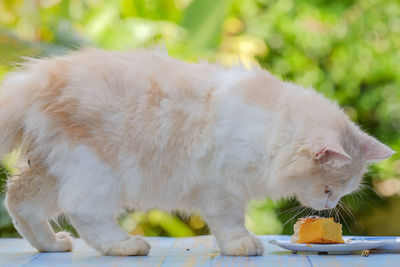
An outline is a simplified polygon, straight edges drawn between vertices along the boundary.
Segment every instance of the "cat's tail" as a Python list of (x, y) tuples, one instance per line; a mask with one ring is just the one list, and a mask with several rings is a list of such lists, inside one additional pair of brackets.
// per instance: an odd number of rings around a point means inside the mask
[(17, 72), (6, 78), (0, 87), (0, 158), (4, 155), (11, 152), (21, 144), (23, 131), (23, 122), (29, 100), (29, 96), (26, 95), (26, 87), (28, 87), (26, 74), (22, 72)]

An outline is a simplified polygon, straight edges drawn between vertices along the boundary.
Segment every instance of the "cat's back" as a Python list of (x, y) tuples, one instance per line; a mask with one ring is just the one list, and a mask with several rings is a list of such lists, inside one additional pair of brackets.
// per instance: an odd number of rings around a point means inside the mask
[[(43, 65), (48, 67), (48, 73), (51, 79), (53, 78), (64, 81), (65, 93), (69, 91), (82, 94), (82, 96), (99, 97), (107, 95), (108, 98), (111, 95), (116, 96), (123, 95), (125, 100), (130, 96), (134, 95), (138, 96), (158, 87), (166, 94), (170, 94), (170, 96), (199, 92), (211, 85), (203, 84), (212, 79), (212, 72), (216, 67), (209, 64), (188, 63), (171, 57), (166, 52), (159, 50), (152, 50), (144, 49), (131, 52), (125, 52), (107, 51), (91, 48), (76, 52), (66, 56), (52, 59), (43, 62)], [(195, 85), (201, 83), (198, 87)]]
[(213, 78), (218, 67), (208, 64), (193, 64), (173, 59), (163, 52), (148, 50), (141, 50), (133, 52), (110, 52), (94, 49), (87, 49), (70, 55), (30, 62), (24, 74), (30, 74), (30, 83), (38, 85), (34, 89), (30, 89), (32, 115), (27, 117), (27, 124), (34, 126), (25, 128), (26, 132), (38, 126), (47, 132), (71, 141), (75, 144), (83, 144), (88, 146), (110, 164), (115, 164), (118, 158), (128, 154), (136, 153), (143, 164), (149, 161), (148, 156), (167, 154), (172, 158), (178, 158), (180, 153), (193, 153), (199, 150), (209, 136), (212, 119), (212, 110), (213, 96), (216, 86)]

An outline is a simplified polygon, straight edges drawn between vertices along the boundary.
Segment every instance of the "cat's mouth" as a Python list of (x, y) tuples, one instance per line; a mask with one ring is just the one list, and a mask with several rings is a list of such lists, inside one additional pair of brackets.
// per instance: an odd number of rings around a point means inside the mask
[(325, 210), (330, 209), (334, 208), (332, 206), (332, 208), (328, 206), (321, 204), (315, 204), (301, 203), (305, 206), (313, 209), (317, 211)]
[(323, 210), (332, 209), (337, 205), (337, 201), (332, 201), (324, 199), (322, 200), (315, 200), (310, 198), (302, 197), (298, 196), (297, 198), (301, 203), (302, 205), (313, 209), (318, 211)]

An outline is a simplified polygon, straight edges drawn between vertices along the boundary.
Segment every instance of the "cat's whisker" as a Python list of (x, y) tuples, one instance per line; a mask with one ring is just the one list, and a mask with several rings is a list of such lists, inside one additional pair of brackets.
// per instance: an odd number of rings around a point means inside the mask
[(374, 187), (369, 185), (369, 184), (364, 183), (360, 185), (359, 190), (360, 191), (362, 191), (365, 195), (368, 191), (372, 192), (380, 198), (382, 199), (384, 198)]
[(360, 184), (360, 188), (366, 188), (374, 190), (375, 189), (366, 182), (364, 182)]
[(338, 219), (336, 220), (340, 222), (342, 219), (342, 217), (338, 208), (335, 208), (337, 218)]
[(340, 216), (339, 218), (338, 210), (335, 208), (337, 207), (333, 208), (334, 217), (335, 221), (340, 221)]
[[(346, 206), (346, 203), (340, 202), (339, 203), (339, 204), (341, 208), (350, 218), (353, 222), (354, 223), (357, 225), (357, 222), (350, 208)], [(349, 230), (350, 232), (350, 229)]]
[(352, 210), (351, 206), (350, 206), (346, 203), (342, 203), (343, 207), (352, 214)]
[(306, 215), (304, 216), (306, 217), (311, 216), (314, 212), (315, 211), (311, 208), (307, 208), (308, 211)]
[(318, 211), (315, 210), (311, 208), (308, 209), (310, 209), (310, 213), (309, 216), (317, 215), (316, 214), (316, 212), (318, 216)]
[(306, 209), (305, 207), (301, 207), (303, 208), (299, 210), (301, 211), (299, 211), (288, 220), (281, 226), (283, 227), (293, 220), (293, 219)]
[(362, 198), (359, 193), (359, 191), (357, 191), (352, 194), (353, 198), (356, 202), (357, 206), (357, 208), (363, 208), (364, 203)]
[(345, 217), (341, 214), (339, 210), (337, 211), (340, 219), (341, 218), (342, 218), (344, 223), (346, 226), (348, 230), (351, 234), (353, 234), (350, 227), (349, 226), (347, 222)]
[(332, 215), (333, 209), (328, 210), (330, 211), (327, 210), (327, 213), (329, 213), (329, 216), (327, 217), (332, 217)]
[(288, 215), (290, 216), (291, 214), (296, 213), (302, 209), (303, 209), (303, 207), (299, 205), (300, 206), (295, 207), (285, 211), (283, 211), (277, 214), (277, 216)]
[(367, 193), (363, 190), (360, 190), (359, 192), (362, 197), (368, 197)]
[(345, 200), (349, 202), (351, 201), (353, 205), (353, 206), (357, 206), (358, 208), (358, 204), (357, 204), (355, 199), (353, 195), (346, 195), (345, 198)]
[(299, 205), (298, 206), (292, 207), (286, 210), (284, 210), (278, 213), (277, 216), (292, 212), (296, 211), (297, 210), (303, 206)]

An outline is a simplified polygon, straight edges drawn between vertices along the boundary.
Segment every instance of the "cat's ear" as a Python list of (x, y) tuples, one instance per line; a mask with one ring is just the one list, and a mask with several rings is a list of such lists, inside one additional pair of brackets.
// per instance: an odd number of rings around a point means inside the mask
[(382, 160), (391, 157), (395, 152), (387, 146), (374, 138), (366, 134), (363, 134), (361, 138), (361, 152), (364, 157), (367, 161), (374, 162)]
[(329, 161), (338, 161), (342, 163), (347, 163), (351, 161), (352, 160), (350, 156), (346, 153), (341, 145), (337, 142), (330, 142), (332, 143), (328, 143), (325, 145), (320, 147), (314, 155), (315, 160), (323, 160), (324, 162)]

